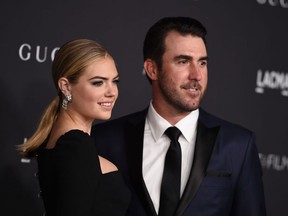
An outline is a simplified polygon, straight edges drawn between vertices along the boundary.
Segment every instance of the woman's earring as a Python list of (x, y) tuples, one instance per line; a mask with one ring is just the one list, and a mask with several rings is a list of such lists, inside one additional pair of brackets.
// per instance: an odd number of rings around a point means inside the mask
[(72, 100), (72, 96), (69, 92), (69, 94), (64, 97), (66, 98), (63, 98), (62, 102), (62, 106), (66, 111), (67, 109), (67, 107), (68, 103)]

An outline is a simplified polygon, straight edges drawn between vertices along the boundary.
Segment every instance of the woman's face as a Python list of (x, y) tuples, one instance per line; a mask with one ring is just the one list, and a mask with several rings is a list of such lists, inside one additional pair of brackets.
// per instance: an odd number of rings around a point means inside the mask
[(85, 121), (89, 121), (97, 119), (101, 120), (105, 120), (110, 118), (116, 100), (118, 96), (118, 89), (117, 85), (119, 80), (119, 76), (113, 59), (110, 56), (105, 58), (96, 60), (84, 70), (82, 74), (79, 78), (76, 84), (71, 85), (72, 100), (69, 104), (69, 112), (73, 112), (73, 114)]

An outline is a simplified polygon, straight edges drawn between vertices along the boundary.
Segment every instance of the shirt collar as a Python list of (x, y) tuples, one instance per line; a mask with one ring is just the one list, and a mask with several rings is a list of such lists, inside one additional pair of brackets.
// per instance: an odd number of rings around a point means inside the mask
[[(157, 113), (153, 106), (151, 100), (150, 105), (148, 111), (147, 118), (147, 122), (150, 128), (152, 135), (155, 140), (155, 142), (162, 136), (167, 128), (173, 126), (166, 120)], [(194, 134), (196, 130), (197, 122), (199, 115), (199, 109), (196, 109), (189, 114), (174, 125), (175, 126), (181, 131), (185, 139), (189, 142), (191, 142)]]

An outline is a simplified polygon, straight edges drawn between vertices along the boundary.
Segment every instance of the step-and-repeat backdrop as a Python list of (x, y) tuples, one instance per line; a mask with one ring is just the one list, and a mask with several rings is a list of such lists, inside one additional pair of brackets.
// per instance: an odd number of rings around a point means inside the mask
[(77, 38), (90, 38), (98, 41), (108, 48), (116, 60), (121, 77), (120, 88), (120, 97), (113, 113), (114, 118), (142, 109), (149, 103), (151, 94), (149, 85), (143, 73), (142, 43), (147, 29), (157, 20), (164, 16), (192, 16), (204, 23), (208, 31), (209, 79), (208, 91), (202, 105), (209, 112), (253, 130), (256, 134), (260, 157), (262, 165), (268, 216), (288, 216), (287, 198), (288, 194), (288, 70), (288, 0), (243, 0), (239, 1), (223, 0), (156, 0), (136, 1), (132, 0), (120, 1), (107, 0), (103, 1), (87, 0), (53, 1), (20, 0), (12, 1), (3, 0), (0, 9), (0, 113), (0, 132), (1, 136), (0, 149), (0, 216), (39, 216), (43, 214), (43, 203), (38, 197), (37, 165), (35, 161), (18, 156), (15, 146), (25, 141), (34, 131), (43, 110), (50, 100), (56, 96), (50, 74), (51, 63), (59, 46), (69, 40)]

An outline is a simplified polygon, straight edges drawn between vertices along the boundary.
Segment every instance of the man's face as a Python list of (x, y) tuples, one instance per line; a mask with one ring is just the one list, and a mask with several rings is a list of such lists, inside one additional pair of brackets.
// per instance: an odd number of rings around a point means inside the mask
[(154, 86), (155, 90), (154, 104), (160, 104), (168, 109), (173, 113), (183, 114), (185, 115), (198, 108), (206, 89), (208, 80), (207, 67), (207, 54), (206, 47), (203, 40), (199, 37), (188, 35), (183, 36), (173, 30), (167, 36), (165, 40), (165, 51), (162, 57), (162, 70), (157, 72), (157, 79)]

